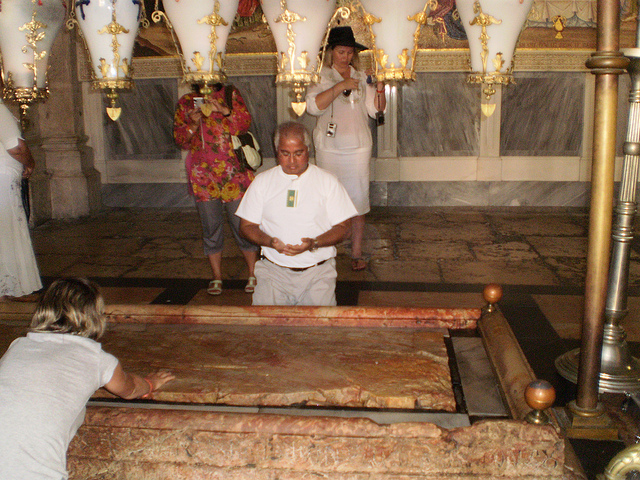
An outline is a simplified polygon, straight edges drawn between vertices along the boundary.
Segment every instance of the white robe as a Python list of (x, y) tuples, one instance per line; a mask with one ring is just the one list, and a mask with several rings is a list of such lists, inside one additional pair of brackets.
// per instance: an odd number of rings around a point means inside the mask
[[(317, 165), (335, 174), (344, 186), (355, 206), (360, 216), (370, 211), (369, 196), (369, 165), (372, 148), (372, 137), (368, 117), (375, 117), (376, 111), (374, 103), (376, 92), (376, 83), (366, 84), (366, 74), (351, 68), (351, 78), (359, 79), (359, 88), (351, 92), (349, 96), (339, 95), (325, 110), (320, 110), (316, 104), (315, 97), (344, 79), (335, 68), (322, 67), (320, 82), (309, 88), (306, 99), (308, 113), (318, 117), (313, 134)], [(331, 137), (326, 136), (327, 126), (331, 121), (337, 125), (335, 135)]]
[(23, 207), (21, 193), (21, 182), (23, 165), (8, 154), (7, 150), (17, 146), (20, 132), (16, 121), (4, 104), (0, 103), (0, 296), (21, 296), (29, 294), (42, 288), (42, 285), (33, 249), (26, 215)]

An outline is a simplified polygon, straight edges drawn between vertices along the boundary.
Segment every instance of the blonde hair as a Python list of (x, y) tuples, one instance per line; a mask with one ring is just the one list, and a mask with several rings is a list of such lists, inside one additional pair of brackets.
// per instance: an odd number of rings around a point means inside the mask
[[(333, 47), (327, 47), (324, 57), (323, 61), (323, 65), (328, 67), (332, 67), (332, 53), (334, 47), (340, 45), (336, 45)], [(358, 52), (356, 48), (352, 47), (354, 50), (354, 54), (350, 63), (350, 64), (355, 70), (359, 70), (359, 59)]]
[(63, 278), (55, 281), (50, 285), (39, 301), (31, 321), (31, 332), (67, 333), (98, 340), (103, 334), (106, 328), (106, 320), (104, 316), (104, 301), (97, 284), (85, 278)]

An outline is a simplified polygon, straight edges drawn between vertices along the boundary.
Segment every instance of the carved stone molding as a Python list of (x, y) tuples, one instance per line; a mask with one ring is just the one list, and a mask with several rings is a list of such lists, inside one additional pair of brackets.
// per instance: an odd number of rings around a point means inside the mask
[[(526, 49), (516, 51), (514, 72), (521, 71), (588, 71), (584, 64), (593, 52), (589, 50), (532, 50)], [(469, 71), (469, 53), (467, 49), (428, 50), (419, 50), (416, 62), (416, 72), (426, 72)], [(248, 53), (246, 54), (227, 54), (226, 59), (226, 71), (229, 76), (270, 75), (277, 75), (276, 58), (274, 53)], [(138, 57), (133, 59), (133, 79), (166, 78), (182, 78), (182, 69), (178, 57)], [(78, 70), (81, 81), (91, 81), (90, 72), (86, 64), (86, 58), (82, 54)], [(365, 52), (362, 56), (362, 65), (365, 69), (371, 62), (370, 56)]]

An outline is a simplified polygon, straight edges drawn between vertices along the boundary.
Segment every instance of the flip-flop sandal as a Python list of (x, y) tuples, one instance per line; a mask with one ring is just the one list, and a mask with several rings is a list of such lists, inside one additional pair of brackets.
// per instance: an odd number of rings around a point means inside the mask
[(253, 276), (248, 278), (248, 282), (245, 287), (244, 289), (245, 293), (253, 293), (255, 289), (257, 282), (256, 277), (253, 277)]
[(361, 271), (367, 268), (367, 263), (365, 259), (361, 257), (357, 257), (359, 258), (352, 258), (352, 270), (355, 271)]
[(210, 295), (220, 295), (222, 292), (222, 280), (214, 280), (210, 281), (207, 289), (207, 293)]

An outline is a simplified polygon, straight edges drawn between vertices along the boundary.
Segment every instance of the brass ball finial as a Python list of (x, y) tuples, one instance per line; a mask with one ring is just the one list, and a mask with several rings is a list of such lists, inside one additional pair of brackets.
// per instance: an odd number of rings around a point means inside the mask
[(498, 302), (502, 297), (502, 288), (500, 285), (491, 283), (485, 286), (483, 292), (483, 296), (488, 305), (487, 304), (486, 311), (491, 313), (494, 309), (494, 304)]
[(526, 388), (524, 394), (526, 403), (532, 410), (525, 418), (529, 423), (538, 424), (544, 424), (549, 423), (549, 417), (544, 411), (553, 405), (556, 398), (556, 393), (554, 388), (548, 381), (542, 380), (533, 380)]
[(491, 283), (485, 286), (483, 293), (484, 299), (489, 303), (497, 303), (502, 297), (502, 287), (498, 284)]

